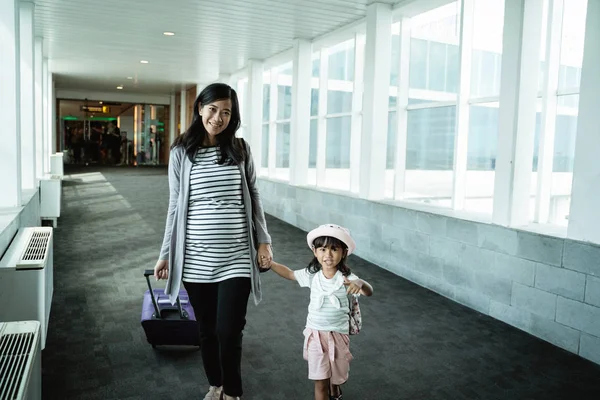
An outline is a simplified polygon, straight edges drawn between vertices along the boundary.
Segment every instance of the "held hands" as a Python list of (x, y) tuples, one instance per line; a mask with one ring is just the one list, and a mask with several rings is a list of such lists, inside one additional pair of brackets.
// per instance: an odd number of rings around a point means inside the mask
[(262, 272), (267, 271), (270, 267), (273, 255), (272, 250), (270, 244), (266, 243), (260, 243), (257, 252), (257, 261), (259, 266), (259, 270)]
[(364, 283), (363, 281), (359, 279), (351, 281), (348, 280), (347, 277), (344, 277), (344, 284), (347, 288), (347, 294), (352, 294), (352, 295), (356, 294), (360, 294), (362, 287)]
[(169, 270), (169, 264), (168, 260), (158, 260), (154, 268), (154, 276), (156, 280), (166, 279), (168, 278)]

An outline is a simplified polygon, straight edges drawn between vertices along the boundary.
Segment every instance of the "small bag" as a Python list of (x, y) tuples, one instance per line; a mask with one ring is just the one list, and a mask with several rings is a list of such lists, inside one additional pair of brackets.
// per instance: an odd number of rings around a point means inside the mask
[(362, 327), (362, 317), (360, 309), (358, 300), (358, 296), (354, 295), (349, 295), (349, 309), (350, 307), (349, 316), (349, 335), (356, 335), (361, 331)]

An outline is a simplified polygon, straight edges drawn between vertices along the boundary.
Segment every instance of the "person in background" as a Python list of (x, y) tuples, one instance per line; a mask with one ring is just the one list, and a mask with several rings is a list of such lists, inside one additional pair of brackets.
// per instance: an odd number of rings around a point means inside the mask
[(120, 163), (120, 159), (121, 137), (120, 130), (112, 121), (108, 123), (107, 130), (104, 136), (104, 140), (106, 140), (107, 160), (112, 164), (116, 165)]
[(199, 95), (193, 106), (193, 120), (188, 130), (176, 139), (171, 147), (168, 172), (170, 192), (168, 211), (163, 243), (154, 271), (155, 279), (167, 279), (165, 291), (173, 304), (178, 294), (181, 280), (186, 289), (198, 323), (204, 369), (210, 386), (205, 399), (240, 399), (243, 393), (241, 372), (242, 334), (246, 321), (247, 304), (251, 292), (256, 305), (261, 301), (260, 267), (258, 260), (266, 267), (272, 258), (271, 243), (256, 182), (256, 173), (249, 145), (242, 139), (234, 137), (240, 126), (240, 115), (237, 95), (234, 89), (222, 82), (207, 86)]

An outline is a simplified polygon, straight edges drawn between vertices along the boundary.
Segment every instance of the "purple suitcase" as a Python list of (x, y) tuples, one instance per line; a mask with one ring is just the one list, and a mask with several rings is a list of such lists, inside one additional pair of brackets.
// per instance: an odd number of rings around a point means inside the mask
[(144, 294), (142, 308), (141, 324), (146, 334), (147, 340), (154, 348), (158, 345), (177, 345), (200, 346), (198, 327), (193, 309), (189, 302), (189, 298), (187, 293), (183, 288), (180, 292), (175, 305), (171, 304), (163, 289), (153, 289), (151, 285), (149, 277), (154, 275), (154, 270), (145, 270), (144, 273), (149, 289)]

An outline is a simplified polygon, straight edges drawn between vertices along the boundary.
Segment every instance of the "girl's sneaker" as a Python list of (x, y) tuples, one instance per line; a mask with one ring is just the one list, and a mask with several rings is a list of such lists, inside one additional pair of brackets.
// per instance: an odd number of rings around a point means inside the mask
[(219, 400), (221, 397), (222, 387), (220, 387), (210, 386), (208, 393), (205, 395), (204, 400)]
[(330, 400), (343, 400), (342, 391), (341, 387), (338, 387), (339, 392), (340, 393), (336, 396), (331, 395), (329, 396)]

